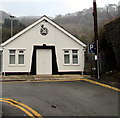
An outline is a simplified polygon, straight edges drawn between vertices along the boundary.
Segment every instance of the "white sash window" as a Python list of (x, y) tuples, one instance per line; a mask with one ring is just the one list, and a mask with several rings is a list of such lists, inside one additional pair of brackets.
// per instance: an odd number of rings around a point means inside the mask
[(18, 64), (24, 64), (24, 50), (19, 50), (18, 53)]
[(64, 64), (70, 64), (70, 50), (64, 50)]
[(78, 64), (78, 50), (72, 50), (72, 64)]
[(15, 64), (16, 52), (16, 50), (9, 50), (9, 64)]
[(79, 50), (77, 49), (64, 49), (64, 65), (79, 65)]
[(24, 65), (25, 64), (24, 60), (25, 54), (25, 50), (23, 49), (9, 49), (9, 65)]

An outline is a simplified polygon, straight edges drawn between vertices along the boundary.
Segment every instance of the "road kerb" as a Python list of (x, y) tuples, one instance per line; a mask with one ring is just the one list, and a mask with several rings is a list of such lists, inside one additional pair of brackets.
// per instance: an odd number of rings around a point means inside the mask
[(115, 87), (113, 87), (109, 85), (97, 82), (93, 80), (87, 79), (83, 79), (83, 81), (89, 82), (95, 84), (108, 88), (116, 91), (120, 92), (120, 89)]
[(64, 81), (68, 82), (66, 81), (84, 81), (88, 82), (99, 85), (105, 87), (106, 87), (113, 90), (120, 92), (120, 89), (115, 87), (113, 87), (109, 85), (98, 82), (96, 82), (96, 81), (84, 78), (80, 79), (54, 79), (48, 80), (50, 79), (46, 80), (48, 79), (44, 80), (43, 79), (41, 80), (34, 80), (30, 81), (32, 80), (28, 81), (16, 81), (18, 80), (14, 81), (6, 81), (2, 83), (7, 83), (5, 82), (10, 83), (24, 83), (37, 82), (57, 82), (62, 81), (60, 82)]
[(5, 81), (1, 83), (23, 83), (36, 82), (54, 82), (55, 80), (55, 82), (59, 81), (57, 82), (62, 81), (76, 81), (85, 80), (83, 79), (50, 79), (46, 80), (48, 79), (45, 80), (41, 79), (43, 80), (39, 80), (25, 81), (16, 81), (18, 80), (14, 81)]

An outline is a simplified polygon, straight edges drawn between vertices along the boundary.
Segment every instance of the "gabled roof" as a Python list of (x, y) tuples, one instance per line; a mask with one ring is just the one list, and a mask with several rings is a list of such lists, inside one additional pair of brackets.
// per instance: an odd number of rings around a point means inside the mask
[(2, 47), (8, 44), (14, 40), (18, 37), (26, 32), (38, 24), (44, 20), (45, 20), (61, 31), (68, 36), (81, 45), (81, 46), (86, 47), (86, 45), (74, 36), (67, 31), (63, 28), (61, 27), (50, 19), (46, 16), (45, 15), (39, 19), (35, 22), (24, 29), (9, 39), (0, 45), (2, 46)]

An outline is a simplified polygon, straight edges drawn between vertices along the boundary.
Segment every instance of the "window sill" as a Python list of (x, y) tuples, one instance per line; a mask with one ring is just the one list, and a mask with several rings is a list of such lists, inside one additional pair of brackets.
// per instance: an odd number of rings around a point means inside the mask
[(14, 64), (16, 65), (10, 65), (9, 63), (8, 67), (25, 67), (25, 65), (23, 64), (16, 64), (18, 65)]
[(62, 64), (65, 66), (70, 66), (72, 64)]
[(14, 64), (10, 64), (7, 66), (12, 67), (16, 67), (18, 65)]
[(65, 66), (80, 66), (80, 64), (62, 64)]
[(71, 64), (74, 66), (80, 66), (80, 64)]
[(19, 64), (16, 66), (21, 67), (22, 65), (22, 67), (26, 65), (23, 64)]

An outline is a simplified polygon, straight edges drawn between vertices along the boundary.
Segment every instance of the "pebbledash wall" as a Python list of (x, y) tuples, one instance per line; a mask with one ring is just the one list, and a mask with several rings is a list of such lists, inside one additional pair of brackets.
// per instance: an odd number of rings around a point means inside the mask
[[(7, 74), (34, 74), (32, 75), (39, 74), (52, 74), (73, 73), (79, 73), (84, 71), (84, 53), (86, 45), (72, 35), (54, 22), (47, 17), (45, 16), (44, 16), (26, 28), (25, 29), (3, 43), (1, 45), (3, 53), (2, 54), (2, 73)], [(20, 57), (23, 62), (22, 64), (19, 64), (18, 59), (20, 54), (25, 56)], [(14, 62), (10, 62), (10, 55), (15, 55), (11, 58), (15, 58), (15, 64)], [(77, 60), (78, 58), (78, 63), (73, 64), (73, 57)], [(77, 50), (76, 54), (74, 55), (79, 55), (77, 56), (73, 56), (74, 54), (73, 52), (75, 51)], [(70, 59), (66, 59), (67, 61), (66, 63), (64, 58), (68, 58)], [(48, 73), (44, 71), (48, 69)], [(42, 58), (38, 55), (41, 54)], [(66, 57), (64, 56), (67, 55)]]

